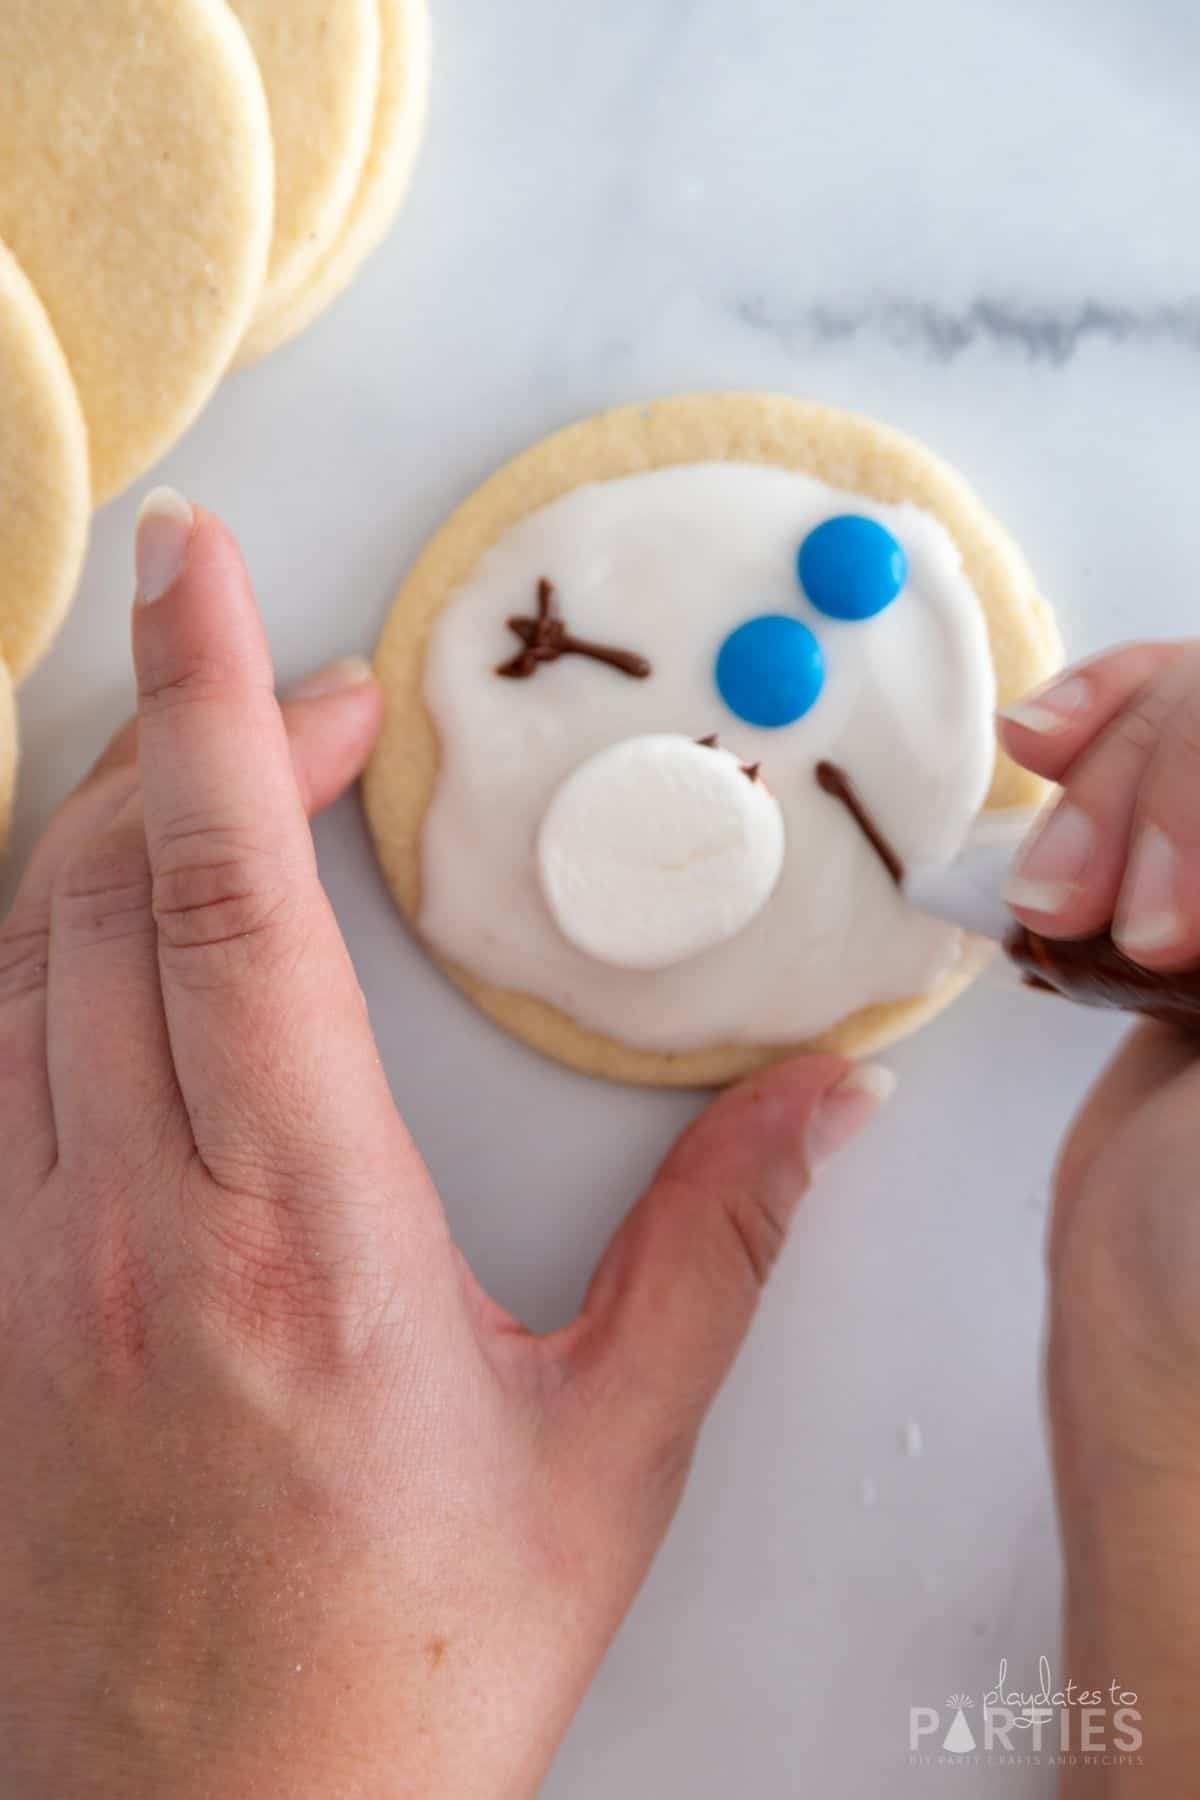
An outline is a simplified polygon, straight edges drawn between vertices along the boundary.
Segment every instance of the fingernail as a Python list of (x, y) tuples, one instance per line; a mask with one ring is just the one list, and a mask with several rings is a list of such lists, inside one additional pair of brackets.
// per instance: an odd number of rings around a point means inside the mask
[(365, 656), (354, 654), (336, 659), (288, 689), (284, 697), (288, 699), (312, 699), (361, 685), (374, 679), (372, 665)]
[(809, 1172), (815, 1174), (874, 1118), (895, 1092), (897, 1081), (895, 1074), (883, 1065), (862, 1063), (854, 1066), (823, 1098), (810, 1121), (806, 1146)]
[(1185, 923), (1179, 902), (1181, 857), (1174, 844), (1162, 829), (1150, 823), (1138, 835), (1119, 903), (1114, 935), (1121, 948), (1133, 956), (1165, 950), (1185, 936)]
[(146, 495), (139, 512), (135, 536), (136, 604), (146, 604), (161, 598), (175, 583), (183, 567), (194, 522), (193, 510), (187, 500), (173, 489), (162, 485)]
[(1009, 905), (1047, 914), (1059, 913), (1081, 884), (1095, 843), (1095, 829), (1088, 815), (1072, 803), (1064, 802), (1057, 807), (1026, 849), (1008, 884), (1006, 897)]
[(1048, 736), (1055, 731), (1066, 731), (1092, 703), (1092, 685), (1085, 675), (1063, 675), (1060, 680), (1052, 680), (1048, 688), (1037, 688), (1009, 706), (1000, 707), (999, 716), (1010, 725), (1024, 725), (1024, 729)]
[(1070, 674), (1000, 710), (998, 717), (1005, 722), (1014, 723), (1030, 731), (1047, 736), (1068, 729), (1090, 705), (1092, 698), (1091, 684), (1083, 675)]

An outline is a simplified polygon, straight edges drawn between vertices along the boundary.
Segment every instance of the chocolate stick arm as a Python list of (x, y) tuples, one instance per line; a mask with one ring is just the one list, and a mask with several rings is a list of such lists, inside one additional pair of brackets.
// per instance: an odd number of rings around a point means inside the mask
[(538, 581), (536, 617), (510, 616), (506, 624), (524, 646), (522, 651), (496, 668), (496, 673), (504, 677), (523, 678), (531, 676), (540, 664), (554, 662), (564, 655), (575, 654), (608, 665), (630, 677), (645, 678), (651, 674), (650, 662), (638, 653), (572, 636), (565, 628), (553, 583), (544, 577)]
[(828, 761), (821, 761), (816, 768), (816, 779), (822, 790), (840, 802), (847, 810), (897, 887), (903, 886), (905, 871), (903, 861), (867, 808), (848, 773), (838, 765)]
[(561, 649), (564, 654), (573, 653), (611, 666), (632, 677), (645, 679), (651, 672), (651, 665), (646, 658), (637, 653), (568, 635), (563, 638)]

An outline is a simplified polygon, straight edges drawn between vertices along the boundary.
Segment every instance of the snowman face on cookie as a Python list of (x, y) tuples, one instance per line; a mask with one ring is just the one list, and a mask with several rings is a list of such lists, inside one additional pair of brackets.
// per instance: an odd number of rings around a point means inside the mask
[(638, 1048), (678, 1052), (727, 1042), (793, 1042), (820, 1032), (861, 1007), (927, 991), (951, 968), (958, 936), (910, 909), (827, 777), (840, 771), (903, 861), (948, 862), (985, 797), (992, 767), (993, 669), (981, 610), (946, 531), (913, 506), (881, 507), (780, 468), (715, 462), (662, 469), (576, 489), (524, 519), (495, 544), (438, 617), (427, 653), (424, 694), (440, 740), (441, 769), (423, 833), (421, 930), (439, 951), (484, 981), (549, 1001), (580, 1023)]

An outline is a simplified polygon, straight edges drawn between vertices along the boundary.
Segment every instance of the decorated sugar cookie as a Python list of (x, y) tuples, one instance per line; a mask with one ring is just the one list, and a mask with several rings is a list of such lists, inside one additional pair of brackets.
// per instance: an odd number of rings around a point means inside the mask
[(955, 930), (912, 909), (897, 885), (904, 864), (950, 862), (981, 807), (1036, 801), (1034, 780), (996, 757), (993, 710), (1051, 672), (1060, 657), (1056, 629), (1022, 556), (955, 473), (915, 443), (868, 421), (792, 401), (727, 394), (659, 402), (586, 420), (518, 457), (464, 504), (427, 548), (401, 593), (378, 652), (389, 718), (365, 785), (370, 824), (394, 895), (431, 951), (485, 1011), (541, 1050), (595, 1074), (659, 1084), (719, 1084), (803, 1046), (870, 1052), (915, 1027), (960, 990), (972, 970), (972, 948)]

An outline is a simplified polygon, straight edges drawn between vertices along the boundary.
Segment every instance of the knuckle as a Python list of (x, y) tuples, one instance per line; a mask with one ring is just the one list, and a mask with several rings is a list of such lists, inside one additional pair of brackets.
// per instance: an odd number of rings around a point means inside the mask
[(220, 659), (200, 653), (182, 655), (173, 650), (170, 659), (143, 661), (140, 669), (138, 691), (140, 708), (165, 712), (179, 706), (221, 697), (229, 692), (229, 669)]
[(140, 836), (102, 839), (83, 845), (66, 858), (53, 887), (52, 908), (55, 919), (65, 925), (71, 935), (97, 942), (106, 942), (146, 930), (150, 896), (150, 876), (144, 841)]
[(157, 735), (170, 740), (179, 733), (191, 737), (198, 732), (217, 741), (234, 724), (261, 724), (278, 717), (278, 701), (271, 683), (250, 678), (225, 656), (194, 652), (184, 656), (173, 655), (165, 662), (142, 667), (139, 678), (138, 729), (146, 722)]
[(780, 1199), (766, 1187), (733, 1193), (726, 1198), (723, 1212), (735, 1253), (749, 1270), (758, 1288), (765, 1285), (786, 1240), (792, 1208), (781, 1203)]
[(152, 909), (160, 941), (166, 952), (181, 956), (194, 952), (218, 952), (227, 957), (251, 950), (257, 956), (270, 953), (272, 940), (279, 940), (292, 912), (292, 893), (283, 871), (271, 866), (259, 853), (233, 836), (208, 826), (184, 826), (172, 831), (153, 871)]
[(1163, 725), (1162, 710), (1151, 692), (1135, 697), (1122, 715), (1117, 728), (1117, 741), (1122, 750), (1138, 761), (1143, 761), (1151, 755), (1159, 743)]
[(345, 1257), (314, 1250), (306, 1229), (304, 1208), (286, 1182), (258, 1182), (237, 1188), (205, 1171), (205, 1202), (195, 1209), (196, 1229), (190, 1234), (190, 1271), (197, 1308), (224, 1337), (231, 1332), (280, 1363), (306, 1369), (361, 1369), (385, 1304), (386, 1277), (347, 1251)]
[(47, 921), (41, 918), (29, 921), (12, 918), (0, 930), (0, 1003), (44, 990), (46, 984), (49, 949), (49, 930)]
[(160, 1260), (144, 1240), (124, 1181), (111, 1178), (90, 1184), (90, 1225), (72, 1254), (68, 1280), (71, 1311), (93, 1372), (102, 1379), (122, 1381), (142, 1375), (150, 1359), (164, 1312), (168, 1278)]

